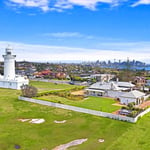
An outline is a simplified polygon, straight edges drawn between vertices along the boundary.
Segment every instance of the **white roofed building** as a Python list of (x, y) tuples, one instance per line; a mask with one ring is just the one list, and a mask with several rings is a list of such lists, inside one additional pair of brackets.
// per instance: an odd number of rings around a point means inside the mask
[(138, 105), (142, 103), (146, 100), (147, 97), (145, 93), (135, 90), (128, 92), (120, 96), (120, 103), (123, 104), (128, 105), (130, 103), (134, 102), (136, 106), (137, 105)]
[(105, 81), (108, 82), (115, 77), (115, 75), (109, 74), (94, 74), (89, 77), (92, 78), (96, 79), (96, 81), (105, 82)]
[(109, 97), (116, 98), (121, 101), (120, 102), (121, 104), (128, 105), (130, 103), (134, 102), (136, 106), (144, 102), (149, 96), (144, 93), (133, 89), (136, 86), (130, 82), (97, 82), (90, 86), (89, 88), (85, 89), (87, 95), (90, 96), (104, 96)]
[(135, 87), (135, 85), (129, 82), (99, 82), (92, 84), (89, 88), (85, 89), (85, 90), (87, 94), (87, 95), (96, 96), (106, 96), (110, 97), (117, 98), (121, 95), (125, 93), (125, 91), (129, 91), (132, 90), (133, 87)]

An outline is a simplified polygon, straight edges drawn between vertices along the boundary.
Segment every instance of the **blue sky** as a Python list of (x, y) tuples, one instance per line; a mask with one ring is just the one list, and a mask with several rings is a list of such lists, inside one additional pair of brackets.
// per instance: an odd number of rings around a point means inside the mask
[(150, 0), (0, 0), (0, 53), (3, 54), (5, 48), (9, 43), (14, 49), (14, 53), (17, 54), (17, 60), (40, 61), (63, 61), (70, 60), (74, 61), (77, 60), (86, 61), (116, 59), (126, 60), (128, 56), (130, 60), (135, 59), (150, 63), (150, 18), (149, 20), (150, 12)]

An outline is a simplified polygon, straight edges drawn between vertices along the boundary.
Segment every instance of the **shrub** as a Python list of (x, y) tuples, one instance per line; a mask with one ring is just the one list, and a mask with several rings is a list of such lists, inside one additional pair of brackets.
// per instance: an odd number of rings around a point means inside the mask
[(135, 117), (138, 113), (138, 112), (134, 110), (134, 112), (133, 110), (130, 114), (126, 115), (130, 117)]
[(31, 98), (36, 96), (37, 94), (37, 88), (33, 86), (29, 85), (23, 85), (22, 87), (21, 85), (22, 96), (28, 97)]
[(135, 103), (133, 101), (132, 103), (128, 103), (128, 105), (127, 106), (129, 110), (133, 110), (135, 105)]
[(127, 107), (126, 106), (122, 106), (121, 109), (127, 109)]
[(64, 104), (60, 101), (58, 101), (59, 104)]

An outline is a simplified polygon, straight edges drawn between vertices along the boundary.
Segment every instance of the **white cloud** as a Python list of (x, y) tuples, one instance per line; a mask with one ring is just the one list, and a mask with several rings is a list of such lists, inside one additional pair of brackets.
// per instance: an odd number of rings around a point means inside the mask
[(78, 32), (58, 32), (54, 33), (46, 33), (42, 35), (44, 36), (56, 38), (59, 38), (57, 39), (62, 38), (81, 38), (90, 39), (94, 39), (94, 36), (90, 35), (85, 35)]
[(115, 6), (120, 5), (118, 4), (127, 0), (6, 0), (10, 3), (6, 3), (10, 6), (13, 6), (18, 7), (16, 6), (23, 7), (27, 7), (31, 8), (29, 7), (39, 8), (43, 11), (45, 12), (48, 11), (63, 11), (65, 9), (70, 9), (74, 7), (75, 6), (79, 6), (92, 10), (96, 10), (96, 6), (100, 3), (110, 4), (108, 5), (112, 6)]
[(132, 5), (130, 6), (135, 7), (139, 5), (149, 5), (150, 4), (150, 0), (140, 0), (136, 2)]
[(56, 62), (69, 60), (73, 61), (78, 60), (84, 61), (107, 60), (111, 60), (115, 59), (117, 60), (121, 59), (122, 60), (126, 60), (128, 56), (132, 61), (132, 59), (150, 62), (150, 55), (149, 51), (150, 47), (150, 43), (147, 43), (147, 47), (143, 47), (144, 44), (145, 46), (145, 43), (139, 43), (138, 48), (139, 49), (134, 48), (135, 44), (132, 45), (134, 45), (132, 49), (131, 47), (130, 50), (116, 50), (108, 49), (110, 50), (98, 49), (92, 49), (80, 48), (64, 47), (58, 46), (38, 45), (26, 44), (22, 43), (18, 43), (6, 41), (0, 41), (0, 53), (1, 55), (4, 54), (4, 51), (8, 44), (9, 44), (14, 48), (14, 52), (13, 53), (17, 55), (17, 60), (36, 61), (58, 61)]
[(55, 8), (64, 9), (72, 8), (74, 6), (82, 6), (91, 10), (95, 10), (97, 5), (99, 4), (97, 3), (105, 3), (109, 4), (113, 6), (114, 4), (114, 6), (118, 4), (119, 4), (120, 0), (57, 0), (56, 4), (54, 6)]
[(48, 4), (49, 6), (49, 0), (9, 0), (10, 4), (9, 2), (9, 5), (13, 4), (11, 5), (15, 6), (13, 5), (18, 6), (23, 7), (21, 6), (26, 7), (33, 7), (42, 9), (43, 12), (44, 10), (44, 12), (49, 10)]
[(78, 37), (76, 38), (80, 37), (84, 37), (83, 36), (81, 33), (75, 32), (58, 32), (54, 33), (46, 33), (43, 35), (47, 36), (59, 38), (63, 38), (74, 37)]
[[(111, 7), (116, 6), (117, 6), (130, 0), (7, 0), (7, 2), (6, 4), (13, 7), (22, 7), (35, 8), (39, 8), (43, 11), (45, 12), (50, 11), (56, 11), (61, 12), (66, 9), (71, 9), (75, 6), (80, 6), (86, 8), (90, 10), (96, 10), (98, 4), (107, 4), (111, 6)], [(131, 7), (135, 7), (139, 5), (148, 5), (150, 4), (150, 0), (137, 0), (136, 2), (131, 5)]]

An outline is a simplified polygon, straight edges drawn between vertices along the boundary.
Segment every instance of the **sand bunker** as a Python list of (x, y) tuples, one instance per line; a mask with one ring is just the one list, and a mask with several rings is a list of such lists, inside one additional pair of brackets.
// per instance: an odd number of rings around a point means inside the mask
[(66, 121), (67, 120), (59, 121), (55, 120), (54, 123), (65, 123)]
[(22, 122), (26, 122), (30, 120), (31, 119), (17, 119)]
[(99, 139), (98, 142), (103, 143), (104, 141), (104, 139)]
[(45, 120), (43, 119), (31, 119), (31, 121), (29, 121), (30, 123), (39, 124), (45, 122)]
[(70, 147), (73, 146), (81, 144), (87, 141), (89, 139), (85, 138), (87, 139), (78, 139), (65, 144), (58, 146), (51, 150), (65, 150)]
[(17, 119), (22, 122), (27, 122), (31, 123), (38, 124), (45, 122), (45, 120), (43, 119)]
[(84, 90), (79, 90), (81, 91), (76, 91), (70, 93), (73, 95), (84, 95)]

